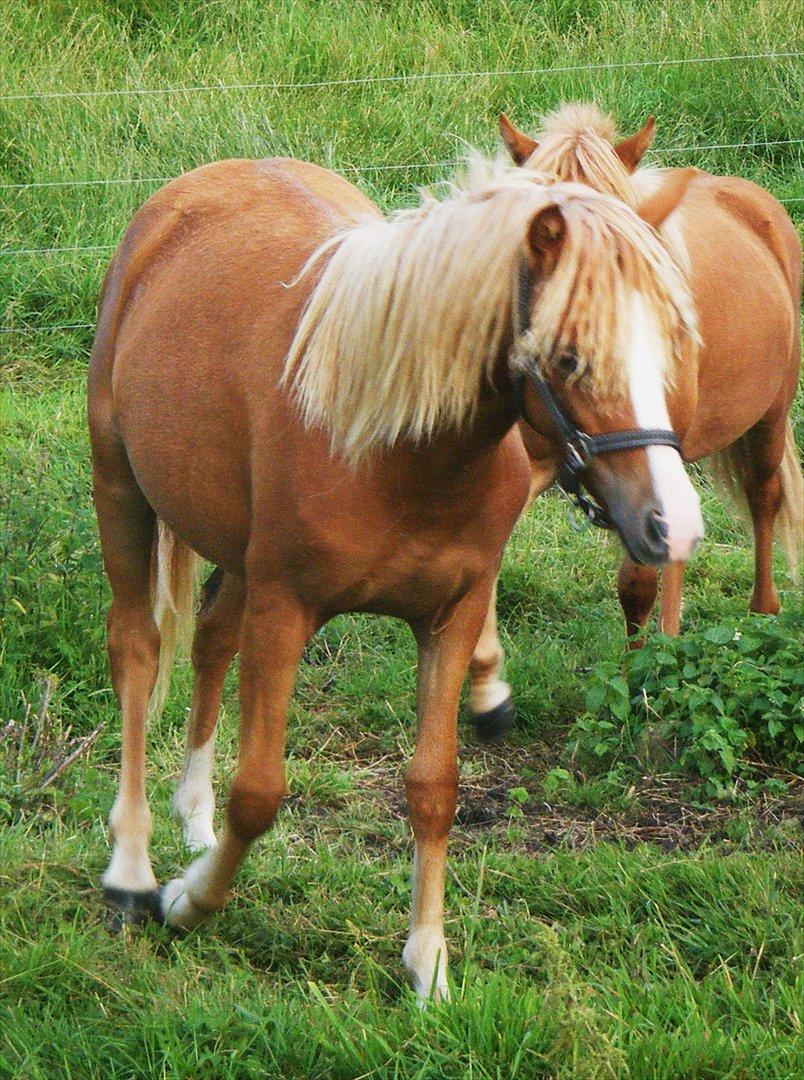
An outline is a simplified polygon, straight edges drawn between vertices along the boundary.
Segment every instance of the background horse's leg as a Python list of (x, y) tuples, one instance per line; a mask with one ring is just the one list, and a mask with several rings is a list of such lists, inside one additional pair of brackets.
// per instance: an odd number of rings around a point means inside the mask
[(190, 928), (225, 905), (235, 873), (243, 861), (249, 845), (272, 825), (285, 793), (284, 745), (287, 708), (301, 654), (313, 628), (311, 617), (277, 589), (249, 585), (240, 635), (241, 665), (240, 669), (241, 733), (237, 772), (227, 806), (227, 823), (220, 843), (190, 865), (181, 877), (169, 881), (160, 892), (161, 917), (170, 925)]
[(780, 607), (778, 594), (773, 581), (772, 556), (774, 522), (782, 504), (782, 484), (779, 470), (784, 450), (786, 417), (774, 424), (759, 423), (742, 437), (743, 453), (739, 454), (740, 477), (745, 493), (753, 525), (755, 544), (755, 580), (749, 610), (760, 613), (778, 614)]
[(501, 677), (504, 655), (498, 636), (497, 623), (497, 583), (495, 580), (485, 621), (470, 666), (469, 707), (472, 721), (479, 738), (485, 741), (493, 741), (503, 737), (514, 724), (515, 710), (510, 687)]
[(108, 615), (108, 645), (113, 686), (122, 714), (122, 743), (118, 793), (109, 819), (114, 848), (111, 861), (101, 880), (107, 895), (137, 919), (151, 910), (157, 885), (148, 852), (151, 829), (151, 816), (145, 791), (146, 725), (148, 703), (157, 678), (160, 646), (159, 632), (152, 613), (150, 584), (152, 549), (157, 528), (154, 513), (137, 486), (122, 450), (115, 448), (94, 463), (94, 494), (104, 563), (114, 597)]
[(755, 540), (755, 582), (750, 604), (751, 611), (774, 614), (779, 612), (779, 598), (773, 581), (772, 560), (773, 525), (780, 525), (780, 538), (786, 551), (793, 579), (797, 579), (797, 563), (804, 533), (804, 482), (792, 428), (786, 409), (775, 406), (774, 410), (719, 455), (716, 461), (715, 479), (733, 496), (744, 492), (752, 520)]
[(416, 992), (423, 1001), (433, 992), (436, 998), (447, 999), (449, 995), (446, 978), (447, 952), (443, 929), (443, 913), (447, 842), (457, 803), (457, 710), (460, 691), (475, 644), (487, 613), (492, 586), (484, 582), (464, 598), (441, 627), (416, 627), (419, 655), (417, 703), (418, 725), (416, 748), (407, 773), (405, 784), (410, 819), (415, 839), (412, 898), (409, 934), (403, 952), (403, 962), (412, 976)]
[(181, 821), (186, 845), (192, 852), (214, 846), (216, 841), (213, 825), (215, 802), (212, 780), (216, 726), (225, 676), (237, 649), (244, 597), (244, 581), (216, 568), (205, 583), (192, 648), (192, 659), (195, 677), (189, 720), (184, 766), (172, 800), (173, 813)]
[(654, 567), (635, 563), (628, 556), (624, 556), (618, 573), (618, 594), (625, 618), (629, 649), (641, 648), (642, 640), (635, 638), (646, 625), (654, 606), (658, 590), (658, 570)]
[(664, 569), (662, 573), (662, 586), (660, 628), (663, 633), (673, 636), (679, 635), (681, 623), (682, 593), (686, 562), (671, 562)]

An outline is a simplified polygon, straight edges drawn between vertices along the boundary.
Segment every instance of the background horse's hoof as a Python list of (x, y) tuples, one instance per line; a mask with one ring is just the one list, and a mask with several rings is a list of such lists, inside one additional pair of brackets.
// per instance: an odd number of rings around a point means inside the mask
[(106, 900), (123, 922), (133, 924), (140, 924), (150, 919), (162, 921), (159, 892), (154, 890), (144, 891), (128, 890), (116, 887), (106, 886), (103, 891)]
[(500, 740), (513, 728), (515, 723), (516, 711), (513, 699), (509, 697), (494, 708), (483, 712), (470, 714), (478, 739), (484, 742), (495, 742)]

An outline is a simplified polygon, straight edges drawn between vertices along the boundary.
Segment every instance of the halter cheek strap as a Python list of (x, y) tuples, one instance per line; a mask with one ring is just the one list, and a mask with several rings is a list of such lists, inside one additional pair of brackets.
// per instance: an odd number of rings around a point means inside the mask
[[(524, 258), (520, 264), (515, 324), (516, 341), (511, 355), (514, 362), (514, 394), (518, 415), (530, 426), (535, 428), (527, 413), (524, 390), (526, 379), (536, 389), (546, 410), (566, 445), (566, 455), (559, 471), (557, 482), (560, 488), (591, 524), (610, 530), (613, 526), (606, 511), (583, 493), (580, 476), (595, 456), (606, 453), (658, 445), (670, 446), (681, 453), (682, 443), (673, 430), (642, 428), (590, 435), (576, 427), (562, 409), (549, 384), (533, 361), (535, 357), (524, 347), (529, 319), (529, 305), (533, 284), (533, 274)], [(530, 361), (525, 368), (521, 360), (524, 352)]]

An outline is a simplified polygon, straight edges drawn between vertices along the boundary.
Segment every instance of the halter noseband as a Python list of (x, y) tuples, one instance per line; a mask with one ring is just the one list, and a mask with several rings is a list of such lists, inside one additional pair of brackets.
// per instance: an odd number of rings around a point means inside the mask
[[(535, 427), (528, 416), (524, 398), (525, 380), (528, 379), (537, 391), (551, 419), (566, 445), (566, 455), (561, 465), (557, 480), (558, 486), (591, 524), (606, 529), (614, 527), (606, 511), (582, 492), (580, 475), (595, 456), (605, 453), (657, 445), (667, 445), (681, 453), (682, 443), (673, 430), (641, 428), (607, 433), (594, 436), (581, 431), (565, 414), (546, 379), (536, 367), (529, 365), (527, 371), (517, 364), (514, 373), (514, 390), (517, 413), (531, 427)], [(533, 274), (526, 260), (522, 259), (519, 270), (518, 291), (514, 328), (515, 334), (514, 356), (523, 351), (522, 338), (527, 333), (529, 321), (529, 306), (533, 285)]]

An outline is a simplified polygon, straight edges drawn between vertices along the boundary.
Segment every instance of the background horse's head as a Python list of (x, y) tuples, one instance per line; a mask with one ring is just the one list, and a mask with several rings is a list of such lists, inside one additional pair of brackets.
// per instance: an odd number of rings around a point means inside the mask
[(644, 220), (621, 201), (576, 184), (557, 184), (550, 189), (555, 202), (535, 215), (529, 224), (519, 276), (518, 339), (515, 364), (523, 374), (523, 412), (532, 426), (552, 437), (558, 453), (567, 452), (565, 462), (604, 506), (631, 556), (638, 562), (658, 563), (687, 559), (703, 532), (699, 500), (687, 476), (672, 431), (683, 437), (683, 423), (674, 425), (666, 401), (666, 387), (686, 378), (693, 365), (697, 337), (695, 316), (685, 276), (655, 232), (660, 219)]
[(560, 180), (572, 180), (588, 184), (597, 190), (617, 196), (635, 208), (639, 199), (630, 178), (652, 143), (655, 131), (655, 118), (651, 115), (642, 128), (630, 137), (618, 141), (613, 120), (591, 103), (571, 103), (543, 116), (540, 133), (534, 138), (515, 127), (504, 113), (499, 116), (500, 133), (514, 164), (553, 175)]

